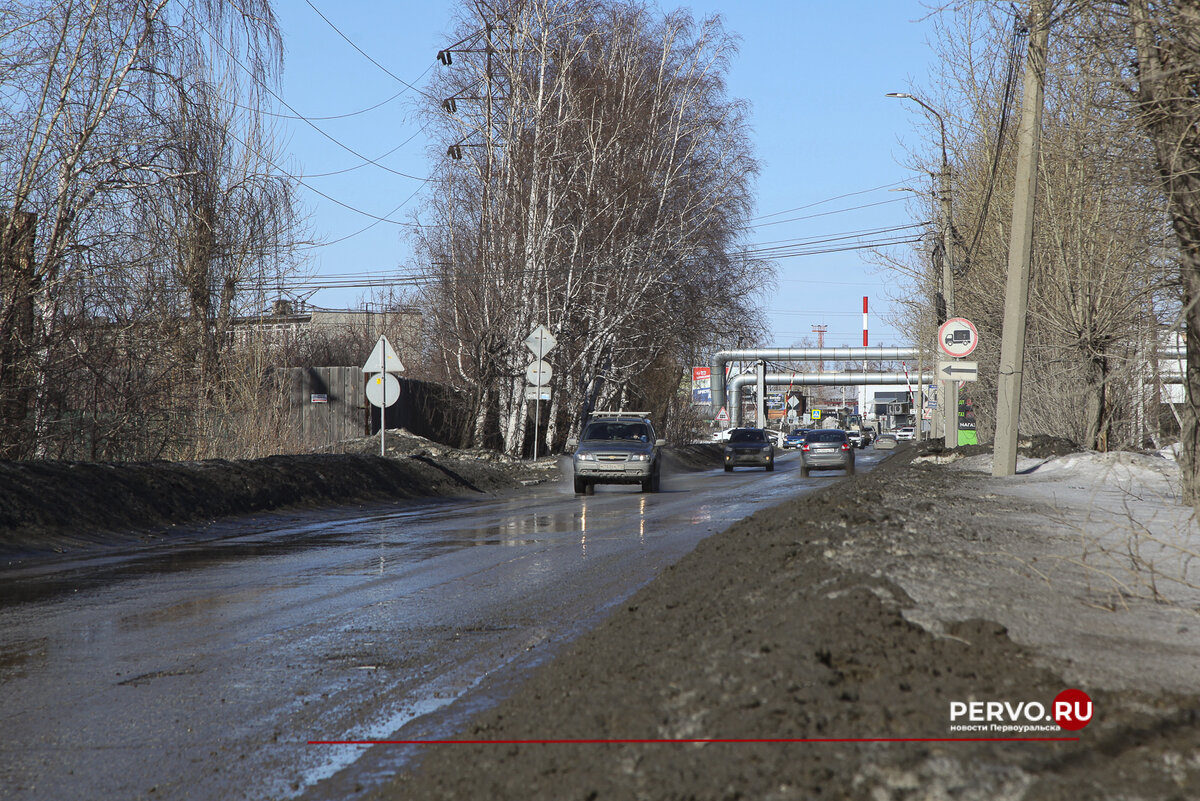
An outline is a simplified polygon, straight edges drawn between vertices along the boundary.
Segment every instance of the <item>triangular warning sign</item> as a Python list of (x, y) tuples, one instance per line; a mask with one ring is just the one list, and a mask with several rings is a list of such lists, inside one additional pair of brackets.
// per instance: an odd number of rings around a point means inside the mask
[(385, 336), (381, 336), (362, 369), (364, 373), (368, 374), (386, 372), (404, 372), (405, 368), (392, 346)]
[(726, 407), (721, 407), (715, 419), (716, 421), (721, 422), (729, 422), (729, 415)]

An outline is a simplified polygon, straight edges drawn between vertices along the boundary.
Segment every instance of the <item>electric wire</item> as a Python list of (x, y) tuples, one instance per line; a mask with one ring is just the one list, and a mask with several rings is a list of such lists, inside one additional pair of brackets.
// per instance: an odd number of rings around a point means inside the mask
[[(390, 215), (395, 213), (415, 196), (419, 190), (431, 181), (442, 180), (427, 176), (422, 179), (415, 176), (406, 176), (422, 182), (404, 201), (389, 212), (387, 217), (382, 217), (340, 200), (317, 188), (305, 180), (304, 176), (294, 174), (277, 163), (275, 159), (254, 148), (230, 130), (229, 135), (249, 151), (255, 153), (274, 168), (280, 175), (295, 181), (317, 195), (347, 210), (372, 220), (371, 224), (356, 232), (325, 243), (318, 243), (308, 247), (312, 248), (321, 247), (344, 241), (369, 229), (379, 222), (384, 222), (394, 225), (408, 227), (422, 227), (416, 224), (390, 219)], [(231, 52), (199, 21), (191, 11), (185, 8), (184, 12), (191, 16), (196, 25), (210, 37), (237, 65), (285, 106), (295, 112), (290, 106), (267, 87)], [(377, 163), (360, 155), (359, 158), (373, 163)], [(320, 127), (307, 123), (320, 132)]]
[[(408, 89), (436, 102), (436, 98), (393, 73), (372, 57), (347, 36), (309, 0), (305, 3), (337, 34), (372, 64)], [(432, 67), (432, 63), (422, 74), (422, 78)]]
[(1014, 28), (1010, 43), (1005, 84), (996, 136), (996, 141), (990, 173), (979, 215), (974, 227), (974, 232), (963, 263), (962, 272), (968, 268), (981, 238), (995, 187), (1004, 143), (1004, 136), (1015, 91), (1018, 56), (1021, 46), (1022, 38), (1028, 36), (1028, 30), (1014, 15)]
[(877, 191), (893, 187), (907, 182), (909, 179), (903, 179), (895, 182), (868, 189), (860, 190), (839, 195), (781, 211), (762, 215), (751, 218), (751, 221), (764, 219), (810, 208), (845, 198)]
[[(309, 118), (302, 115), (242, 62), (236, 55), (229, 50), (219, 38), (213, 35), (191, 10), (185, 7), (184, 12), (190, 16), (197, 26), (209, 36), (210, 40), (218, 47), (263, 90), (291, 112), (297, 115), (299, 119), (329, 141), (359, 159), (367, 162), (391, 174), (417, 181), (440, 180), (429, 176), (424, 177), (412, 175), (389, 167), (358, 152), (324, 130)], [(351, 208), (346, 204), (339, 204)]]
[(753, 224), (746, 226), (746, 228), (759, 228), (792, 222), (811, 219), (870, 208), (903, 201), (907, 198), (896, 198), (892, 199), (824, 212), (769, 222)]

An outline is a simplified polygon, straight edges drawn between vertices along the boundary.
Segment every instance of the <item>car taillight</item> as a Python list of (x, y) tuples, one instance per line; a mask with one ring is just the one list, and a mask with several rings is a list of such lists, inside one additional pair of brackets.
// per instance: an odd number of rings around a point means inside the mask
[(841, 450), (845, 451), (850, 449), (850, 444), (848, 443), (843, 443), (841, 446)]
[(810, 448), (810, 446), (806, 443), (802, 445), (802, 450), (807, 452)]

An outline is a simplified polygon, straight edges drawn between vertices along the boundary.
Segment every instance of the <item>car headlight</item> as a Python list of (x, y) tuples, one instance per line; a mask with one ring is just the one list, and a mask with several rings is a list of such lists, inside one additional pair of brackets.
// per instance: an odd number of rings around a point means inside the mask
[(596, 461), (596, 456), (591, 453), (584, 452), (575, 454), (575, 458), (580, 461)]
[(645, 462), (650, 460), (650, 455), (643, 453), (630, 454), (629, 461), (636, 462)]

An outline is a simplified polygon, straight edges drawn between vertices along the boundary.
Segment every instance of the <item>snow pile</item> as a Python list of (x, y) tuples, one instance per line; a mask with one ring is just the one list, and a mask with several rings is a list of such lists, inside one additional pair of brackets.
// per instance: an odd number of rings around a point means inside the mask
[(1083, 481), (1099, 487), (1111, 488), (1115, 486), (1127, 489), (1134, 494), (1142, 495), (1149, 491), (1167, 497), (1178, 498), (1179, 470), (1178, 463), (1158, 455), (1152, 455), (1118, 451), (1105, 453), (1086, 452), (1048, 459), (1029, 472), (1041, 479)]
[(1164, 454), (1082, 452), (1048, 459), (1018, 477), (994, 479), (995, 491), (1036, 501), (1054, 510), (1053, 517), (1070, 531), (1071, 560), (1089, 569), (1124, 598), (1139, 597), (1178, 603), (1200, 611), (1200, 529), (1192, 509), (1181, 504), (1179, 464)]
[[(993, 463), (993, 456), (990, 452), (957, 459), (945, 460), (941, 463), (948, 463), (954, 469), (991, 474)], [(1016, 469), (1018, 474), (1026, 474), (1045, 463), (1046, 459), (1033, 459), (1018, 455)], [(915, 462), (922, 461), (918, 458)]]

